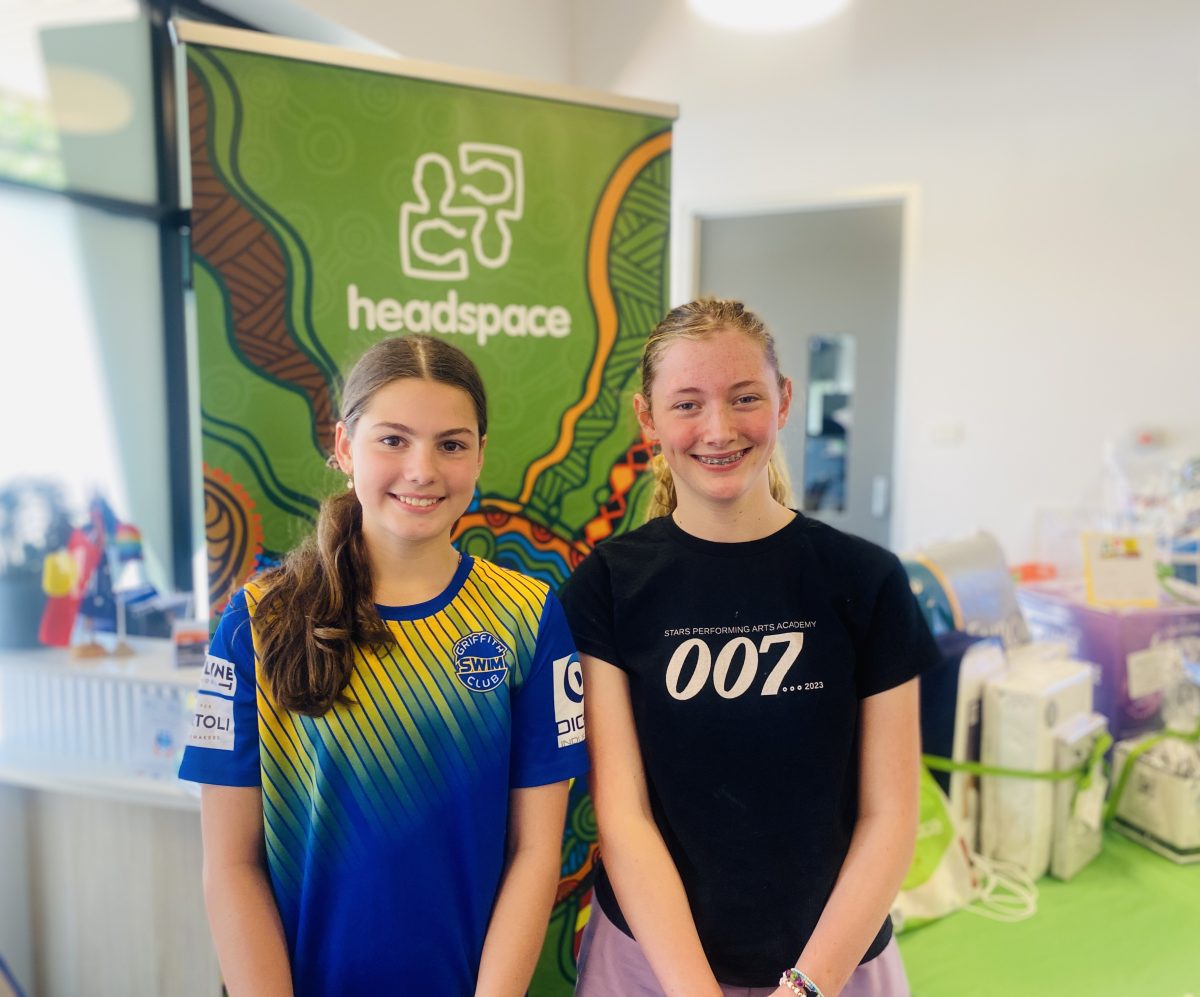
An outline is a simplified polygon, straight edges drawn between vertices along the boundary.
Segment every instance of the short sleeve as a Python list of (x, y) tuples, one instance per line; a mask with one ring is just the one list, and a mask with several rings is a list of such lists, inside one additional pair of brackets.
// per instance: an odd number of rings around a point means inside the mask
[(242, 590), (233, 597), (221, 618), (211, 641), (200, 678), (179, 773), (180, 779), (200, 783), (233, 786), (256, 786), (261, 784), (257, 714), (255, 659), (246, 592)]
[(620, 666), (620, 656), (615, 646), (613, 599), (609, 569), (599, 551), (592, 551), (575, 570), (563, 586), (560, 594), (572, 636), (580, 652)]
[(940, 654), (910, 587), (907, 574), (898, 558), (888, 554), (890, 564), (878, 591), (866, 634), (860, 645), (861, 649), (857, 678), (859, 698), (865, 698), (898, 686), (940, 663)]
[(528, 677), (513, 696), (513, 746), (510, 776), (510, 788), (532, 787), (561, 781), (585, 773), (588, 768), (584, 726), (582, 670), (561, 605), (553, 594), (548, 594), (540, 619), (534, 657)]

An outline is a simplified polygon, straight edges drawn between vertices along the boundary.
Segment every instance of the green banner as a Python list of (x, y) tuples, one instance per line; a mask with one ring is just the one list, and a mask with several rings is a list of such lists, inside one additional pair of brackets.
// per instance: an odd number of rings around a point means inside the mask
[[(667, 305), (670, 117), (190, 42), (186, 51), (193, 200), (192, 227), (210, 600), (215, 615), (252, 572), (275, 561), (312, 527), (320, 499), (345, 482), (327, 468), (343, 372), (373, 341), (406, 331), (444, 335), (469, 354), (481, 370), (490, 397), (488, 457), (475, 501), (456, 529), (456, 541), (468, 551), (559, 585), (598, 539), (639, 525), (650, 482), (641, 473), (649, 458), (631, 411), (641, 344)], [(596, 835), (590, 801), (580, 785), (572, 791), (559, 893), (546, 946), (531, 992), (536, 997), (571, 993), (578, 936), (590, 899)]]

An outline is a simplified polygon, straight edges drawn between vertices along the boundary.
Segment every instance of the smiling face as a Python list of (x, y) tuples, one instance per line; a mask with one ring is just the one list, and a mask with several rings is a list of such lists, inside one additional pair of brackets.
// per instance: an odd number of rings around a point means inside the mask
[(658, 445), (672, 473), (681, 513), (700, 507), (709, 512), (742, 511), (771, 504), (767, 470), (779, 430), (786, 422), (791, 399), (791, 382), (785, 379), (781, 384), (761, 345), (745, 333), (734, 329), (723, 329), (695, 338), (679, 338), (664, 349), (656, 364), (650, 399), (639, 394), (634, 402), (644, 434)]
[(338, 464), (352, 479), (362, 510), (363, 533), (369, 549), (404, 551), (431, 543), (449, 543), (450, 529), (470, 504), (483, 462), (484, 439), (479, 436), (477, 411), (469, 393), (459, 387), (422, 378), (408, 377), (392, 381), (377, 389), (349, 429), (344, 421), (337, 424), (335, 450)]

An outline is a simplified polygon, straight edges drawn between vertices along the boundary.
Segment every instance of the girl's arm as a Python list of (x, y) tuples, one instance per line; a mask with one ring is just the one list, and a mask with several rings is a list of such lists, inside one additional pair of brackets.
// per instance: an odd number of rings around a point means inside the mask
[(566, 780), (546, 785), (512, 790), (510, 797), (506, 863), (485, 940), (476, 990), (477, 997), (522, 997), (526, 994), (544, 939), (560, 876), (563, 832), (570, 783)]
[(203, 884), (208, 918), (225, 985), (231, 997), (246, 994), (265, 997), (291, 997), (292, 985), (284, 932), (266, 870), (261, 787), (203, 786), (201, 792), (201, 817), (203, 848)]
[(581, 654), (584, 678), (587, 738), (592, 765), (591, 791), (598, 824), (601, 856), (624, 915), (667, 997), (720, 997), (721, 991), (701, 947), (682, 881), (652, 816), (640, 749), (636, 735), (627, 676), (611, 663)]
[[(889, 911), (910, 864), (915, 842), (918, 805), (920, 750), (918, 680), (913, 679), (899, 686), (865, 699), (861, 703), (859, 815), (842, 869), (814, 932), (796, 964), (829, 997), (839, 994), (871, 943)], [(777, 993), (784, 997), (790, 993), (782, 988)]]

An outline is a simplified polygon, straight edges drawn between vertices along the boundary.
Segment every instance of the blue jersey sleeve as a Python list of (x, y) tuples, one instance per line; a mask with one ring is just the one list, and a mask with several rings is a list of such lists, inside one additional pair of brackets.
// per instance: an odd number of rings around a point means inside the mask
[(588, 767), (584, 727), (582, 670), (561, 604), (553, 594), (548, 594), (540, 620), (533, 663), (527, 678), (515, 695), (513, 706), (513, 740), (510, 788), (544, 785), (584, 774)]
[(255, 659), (246, 593), (243, 589), (231, 599), (214, 633), (203, 667), (179, 773), (181, 779), (201, 783), (232, 786), (256, 786), (261, 784), (259, 761)]

